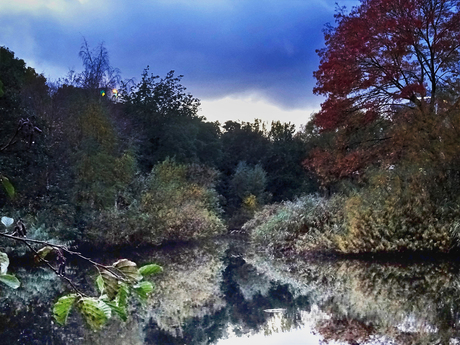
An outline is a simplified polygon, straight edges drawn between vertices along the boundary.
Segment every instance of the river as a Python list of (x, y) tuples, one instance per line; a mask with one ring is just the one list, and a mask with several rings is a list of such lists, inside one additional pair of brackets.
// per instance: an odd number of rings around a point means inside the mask
[[(460, 344), (460, 284), (459, 265), (445, 260), (429, 260), (413, 262), (375, 262), (352, 260), (318, 260), (292, 259), (288, 261), (270, 256), (254, 249), (241, 239), (221, 239), (193, 244), (170, 245), (150, 250), (104, 253), (103, 257), (93, 252), (92, 258), (107, 265), (123, 256), (140, 264), (154, 262), (163, 266), (164, 272), (150, 279), (157, 287), (145, 306), (133, 301), (130, 307), (130, 317), (126, 323), (114, 318), (101, 331), (95, 332), (86, 327), (77, 313), (72, 313), (66, 326), (59, 326), (52, 320), (52, 306), (59, 296), (71, 291), (68, 286), (46, 268), (29, 266), (12, 262), (11, 270), (23, 283), (17, 291), (0, 287), (0, 344), (124, 344), (209, 344), (226, 345), (265, 344)], [(82, 287), (91, 292), (96, 274), (94, 268), (72, 261), (67, 273)]]

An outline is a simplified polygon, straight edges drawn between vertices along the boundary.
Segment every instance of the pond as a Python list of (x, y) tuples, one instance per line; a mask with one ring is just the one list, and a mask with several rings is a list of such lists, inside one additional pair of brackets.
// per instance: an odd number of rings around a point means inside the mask
[[(440, 260), (405, 263), (396, 262), (386, 263), (366, 262), (354, 260), (280, 260), (252, 249), (244, 240), (224, 239), (186, 245), (170, 245), (156, 250), (116, 253), (105, 253), (103, 258), (91, 255), (100, 262), (108, 264), (120, 257), (126, 257), (141, 264), (154, 262), (163, 266), (164, 272), (152, 278), (157, 288), (145, 307), (133, 302), (127, 323), (114, 319), (101, 331), (95, 332), (86, 327), (77, 313), (71, 315), (67, 326), (57, 326), (52, 318), (52, 303), (70, 289), (52, 273), (44, 268), (18, 265), (10, 267), (23, 284), (18, 290), (4, 289), (0, 290), (0, 343), (5, 344), (214, 344), (222, 345), (275, 344), (460, 344), (460, 281), (459, 264)], [(96, 273), (91, 268), (75, 264), (69, 268), (69, 274), (83, 287), (92, 288)]]

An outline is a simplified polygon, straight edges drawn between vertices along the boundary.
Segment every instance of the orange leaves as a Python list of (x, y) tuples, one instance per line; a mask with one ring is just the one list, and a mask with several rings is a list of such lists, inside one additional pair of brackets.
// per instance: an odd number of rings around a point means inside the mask
[(366, 152), (359, 150), (347, 153), (341, 153), (317, 148), (311, 151), (309, 158), (304, 161), (303, 164), (305, 168), (314, 172), (320, 179), (323, 186), (326, 186), (338, 181), (346, 177), (354, 177), (359, 178), (362, 173), (362, 169), (368, 165), (368, 155)]

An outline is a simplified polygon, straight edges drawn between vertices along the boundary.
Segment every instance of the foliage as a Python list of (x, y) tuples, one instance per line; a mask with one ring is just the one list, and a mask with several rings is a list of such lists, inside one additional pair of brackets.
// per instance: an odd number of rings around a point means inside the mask
[(308, 250), (313, 251), (335, 251), (335, 243), (334, 238), (345, 230), (344, 214), (341, 204), (345, 201), (343, 197), (337, 195), (330, 199), (327, 199), (315, 196), (305, 196), (293, 201), (289, 201), (278, 204), (268, 205), (255, 214), (254, 218), (248, 222), (243, 226), (243, 230), (249, 232), (252, 238), (257, 244), (270, 250), (275, 250), (304, 252)]
[(87, 233), (91, 240), (103, 244), (158, 244), (168, 241), (182, 241), (206, 237), (222, 233), (224, 228), (220, 215), (221, 213), (218, 196), (215, 190), (216, 171), (205, 166), (180, 164), (168, 159), (155, 166), (149, 176), (138, 180), (139, 185), (134, 189), (135, 195), (126, 194), (125, 205), (120, 204), (115, 210), (108, 210), (101, 213)]
[(321, 60), (319, 68), (315, 73), (317, 84), (314, 92), (328, 97), (315, 121), (322, 129), (330, 130), (348, 124), (348, 119), (358, 108), (364, 112), (363, 122), (372, 121), (385, 112), (392, 113), (395, 109), (394, 105), (400, 105), (402, 100), (409, 101), (420, 109), (430, 108), (431, 112), (435, 109), (442, 86), (449, 85), (457, 76), (457, 64), (460, 57), (458, 38), (460, 31), (459, 14), (456, 1), (450, 0), (425, 0), (409, 1), (365, 0), (348, 14), (338, 10), (336, 17), (337, 27), (328, 26), (325, 32), (326, 47), (318, 51)]
[(120, 82), (120, 73), (119, 69), (113, 67), (110, 63), (109, 54), (103, 42), (101, 43), (93, 49), (91, 49), (86, 39), (84, 38), (80, 49), (79, 56), (81, 58), (84, 69), (82, 72), (78, 73), (72, 70), (69, 73), (61, 82), (67, 85), (71, 85), (86, 90), (86, 96), (93, 99), (100, 96), (100, 90), (104, 90), (107, 93), (117, 86)]
[[(315, 250), (349, 253), (432, 252), (449, 252), (458, 246), (460, 211), (458, 200), (447, 194), (438, 192), (446, 185), (450, 185), (451, 181), (442, 181), (434, 174), (437, 170), (429, 171), (420, 168), (400, 166), (385, 172), (378, 170), (368, 174), (369, 179), (365, 187), (355, 191), (346, 196), (335, 195), (329, 199), (306, 197), (296, 201), (268, 206), (255, 215), (254, 219), (244, 225), (243, 229), (250, 232), (254, 241), (271, 250), (293, 250), (298, 253)], [(431, 186), (433, 179), (438, 179), (439, 183), (436, 187)]]
[(143, 277), (162, 271), (160, 267), (156, 265), (152, 265), (144, 266), (138, 269), (135, 263), (126, 259), (122, 259), (109, 266), (98, 268), (100, 273), (96, 281), (100, 293), (100, 297), (88, 297), (81, 294), (71, 294), (60, 297), (54, 305), (53, 311), (55, 320), (61, 325), (65, 325), (72, 307), (75, 307), (82, 315), (85, 320), (92, 329), (97, 330), (104, 326), (108, 320), (112, 317), (112, 313), (116, 314), (125, 322), (127, 318), (128, 295), (132, 292), (142, 301), (145, 301), (154, 288), (153, 284), (148, 281), (143, 281)]
[(206, 123), (202, 117), (198, 116), (200, 101), (187, 92), (185, 87), (181, 83), (182, 76), (176, 76), (172, 70), (163, 78), (150, 74), (148, 67), (143, 72), (141, 81), (136, 85), (132, 86), (125, 83), (120, 92), (120, 98), (123, 103), (125, 111), (135, 120), (135, 130), (133, 134), (138, 142), (139, 165), (142, 171), (150, 172), (153, 166), (169, 157), (174, 157), (179, 163), (207, 163), (214, 164), (219, 160), (220, 152), (219, 134), (220, 130), (217, 123)]
[(344, 205), (348, 228), (346, 234), (337, 238), (339, 250), (347, 253), (378, 252), (426, 251), (448, 252), (456, 245), (453, 236), (460, 218), (460, 210), (457, 205), (450, 205), (434, 199), (427, 187), (427, 173), (424, 169), (404, 171), (399, 167), (399, 171), (379, 172), (374, 174), (369, 188), (350, 196)]
[(233, 194), (237, 196), (241, 201), (250, 196), (254, 196), (256, 199), (258, 204), (263, 205), (268, 198), (265, 191), (267, 182), (267, 175), (260, 164), (253, 167), (248, 166), (245, 162), (239, 162), (231, 181), (231, 187)]
[[(284, 200), (289, 200), (304, 193), (317, 191), (316, 185), (311, 175), (308, 175), (302, 167), (302, 162), (306, 157), (306, 150), (308, 143), (300, 133), (295, 134), (295, 126), (289, 123), (272, 122), (270, 128), (260, 120), (256, 119), (252, 122), (242, 122), (228, 121), (224, 124), (221, 139), (223, 151), (223, 158), (218, 168), (222, 173), (222, 179), (217, 189), (225, 198), (224, 208), (231, 228), (240, 227), (242, 223), (252, 217), (253, 211), (247, 212), (241, 208), (243, 200), (251, 194), (257, 197), (260, 206), (271, 200), (277, 202)], [(259, 186), (261, 182), (265, 183), (263, 198), (260, 191), (243, 196), (244, 192), (235, 190), (235, 182), (245, 175), (241, 173), (244, 169), (239, 165), (245, 163), (251, 169), (258, 166), (265, 171), (265, 177), (259, 182), (254, 183)], [(252, 189), (246, 186), (246, 190)]]
[(11, 288), (16, 289), (20, 286), (19, 280), (14, 276), (6, 273), (10, 262), (7, 254), (6, 253), (0, 252), (0, 282), (1, 282)]
[(307, 152), (309, 152), (314, 145), (310, 138), (304, 137), (301, 132), (295, 133), (295, 125), (288, 123), (283, 123), (279, 121), (272, 121), (268, 137), (270, 141), (268, 151), (261, 160), (264, 169), (267, 173), (267, 190), (271, 195), (273, 201), (278, 202), (285, 200), (290, 200), (303, 194), (310, 193), (314, 193), (318, 190), (316, 185), (316, 181), (311, 174), (307, 174), (303, 168), (301, 163), (307, 156)]
[(8, 178), (4, 176), (0, 175), (0, 180), (5, 191), (10, 198), (13, 198), (15, 194), (15, 189)]
[(229, 183), (228, 201), (234, 208), (231, 213), (232, 215), (228, 222), (229, 228), (238, 228), (253, 216), (255, 211), (256, 211), (270, 199), (270, 195), (266, 192), (267, 182), (267, 174), (259, 163), (253, 167), (249, 166), (246, 162), (239, 162), (233, 175)]
[[(428, 168), (431, 164), (438, 165), (441, 173), (445, 173), (445, 162), (452, 157), (448, 152), (456, 151), (458, 144), (451, 138), (458, 137), (455, 123), (458, 118), (458, 108), (457, 65), (460, 55), (458, 40), (460, 13), (455, 1), (447, 0), (438, 1), (430, 0), (405, 1), (366, 0), (349, 12), (339, 9), (336, 15), (336, 27), (328, 26), (325, 31), (326, 47), (318, 51), (321, 59), (319, 69), (315, 73), (317, 84), (313, 92), (327, 97), (320, 111), (314, 115), (312, 122), (320, 133), (328, 133), (320, 146), (312, 151), (304, 163), (305, 167), (316, 174), (325, 188), (330, 188), (343, 179), (359, 184), (363, 182), (367, 168), (385, 168), (406, 160), (422, 162), (423, 167)], [(371, 23), (369, 28), (363, 23)]]
[[(46, 168), (44, 161), (44, 145), (36, 142), (36, 138), (43, 136), (43, 118), (47, 112), (49, 104), (48, 88), (45, 77), (35, 72), (33, 68), (27, 67), (24, 61), (16, 57), (14, 53), (5, 47), (0, 47), (0, 71), (3, 87), (3, 95), (0, 99), (0, 109), (2, 109), (2, 122), (0, 128), (0, 159), (2, 186), (8, 193), (0, 193), (0, 207), (10, 204), (15, 203), (17, 207), (26, 207), (34, 204), (33, 195), (43, 192), (44, 186), (41, 180), (36, 178), (42, 176)], [(22, 196), (12, 201), (7, 198), (12, 195), (13, 190), (8, 183), (7, 176), (14, 187), (14, 193)], [(22, 171), (19, 176), (16, 171)]]

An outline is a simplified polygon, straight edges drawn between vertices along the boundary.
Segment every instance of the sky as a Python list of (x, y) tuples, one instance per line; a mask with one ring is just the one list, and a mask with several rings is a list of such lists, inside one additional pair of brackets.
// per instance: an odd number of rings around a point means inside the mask
[(119, 68), (123, 79), (133, 78), (139, 82), (143, 70), (148, 66), (154, 75), (164, 76), (171, 70), (184, 77), (182, 83), (192, 95), (201, 100), (201, 115), (212, 121), (224, 122), (228, 120), (252, 121), (257, 118), (269, 123), (277, 120), (296, 124), (297, 128), (308, 122), (312, 113), (319, 110), (323, 99), (312, 92), (315, 82), (313, 74), (320, 62), (315, 50), (324, 47), (323, 30), (325, 23), (334, 23), (335, 2), (350, 9), (360, 2), (352, 0), (113, 0), (0, 0), (0, 46), (6, 46), (38, 72), (53, 80), (66, 75), (70, 70), (81, 71), (82, 65), (78, 54), (84, 38), (92, 48), (103, 42), (109, 53), (111, 66)]

